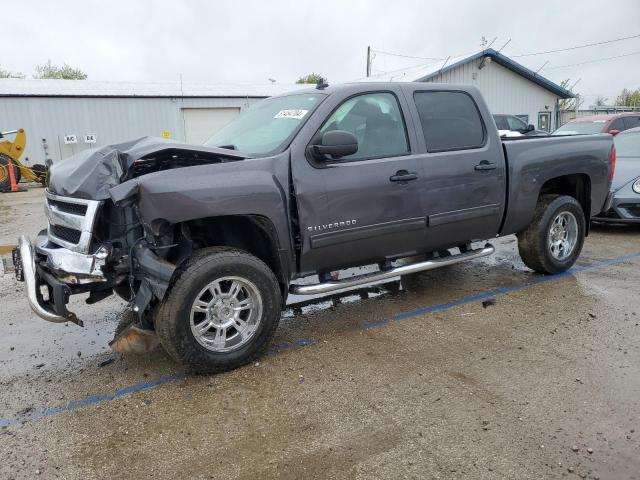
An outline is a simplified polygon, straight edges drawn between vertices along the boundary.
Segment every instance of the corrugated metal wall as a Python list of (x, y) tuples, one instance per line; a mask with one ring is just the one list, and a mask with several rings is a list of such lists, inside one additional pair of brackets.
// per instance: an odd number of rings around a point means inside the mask
[(464, 64), (436, 76), (429, 80), (430, 82), (468, 84), (476, 86), (482, 93), (492, 113), (499, 114), (528, 115), (530, 123), (538, 128), (538, 112), (551, 111), (551, 130), (555, 129), (556, 103), (558, 99), (556, 95), (506, 68), (493, 62), (486, 62), (482, 69), (478, 69), (481, 59)]
[[(29, 158), (28, 164), (44, 163), (43, 138), (48, 146), (48, 157), (55, 161), (87, 148), (96, 148), (145, 136), (162, 136), (164, 131), (169, 132), (171, 138), (181, 141), (186, 140), (182, 112), (182, 108), (244, 108), (260, 99), (250, 98), (142, 98), (38, 97), (0, 97), (0, 131), (6, 131), (24, 127), (27, 135), (27, 147), (21, 159)], [(65, 144), (64, 135), (76, 134), (78, 144)], [(98, 141), (94, 144), (84, 143), (85, 134), (95, 134)]]

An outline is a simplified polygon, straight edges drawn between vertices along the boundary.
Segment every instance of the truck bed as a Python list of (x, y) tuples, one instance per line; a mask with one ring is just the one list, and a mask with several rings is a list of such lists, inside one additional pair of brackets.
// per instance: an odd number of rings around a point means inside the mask
[(591, 135), (532, 137), (521, 137), (501, 138), (507, 166), (507, 212), (499, 235), (505, 235), (519, 232), (527, 226), (531, 220), (540, 189), (555, 178), (568, 175), (583, 176), (589, 186), (592, 196), (590, 216), (594, 216), (602, 210), (609, 189), (609, 160), (613, 145), (612, 136), (608, 134)]

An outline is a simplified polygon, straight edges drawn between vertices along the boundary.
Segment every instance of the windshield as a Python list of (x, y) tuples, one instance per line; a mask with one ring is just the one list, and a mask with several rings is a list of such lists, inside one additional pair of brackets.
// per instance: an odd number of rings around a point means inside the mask
[(245, 110), (235, 119), (208, 140), (205, 145), (215, 147), (221, 147), (237, 150), (250, 155), (264, 155), (280, 150), (308, 117), (326, 95), (318, 93), (312, 94), (300, 94), (269, 98), (258, 103)]
[(614, 137), (614, 142), (616, 150), (616, 157), (636, 157), (640, 160), (640, 132), (635, 132), (631, 133), (620, 134)]
[(562, 126), (553, 132), (552, 135), (568, 135), (589, 134), (593, 134), (602, 133), (602, 129), (603, 129), (607, 121), (595, 121), (591, 122), (570, 122)]

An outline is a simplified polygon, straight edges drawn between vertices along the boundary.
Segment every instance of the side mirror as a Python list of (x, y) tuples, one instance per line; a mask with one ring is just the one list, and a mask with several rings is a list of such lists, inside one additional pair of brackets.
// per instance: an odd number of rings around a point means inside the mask
[(356, 153), (358, 150), (358, 143), (356, 138), (352, 133), (339, 130), (335, 130), (324, 133), (319, 144), (313, 145), (311, 147), (314, 157), (320, 160), (326, 160), (327, 155), (334, 159), (336, 159)]
[(617, 129), (613, 129), (606, 132), (614, 136), (620, 133), (621, 131)]
[(535, 126), (531, 124), (528, 124), (528, 125), (525, 131), (527, 133), (535, 130)]

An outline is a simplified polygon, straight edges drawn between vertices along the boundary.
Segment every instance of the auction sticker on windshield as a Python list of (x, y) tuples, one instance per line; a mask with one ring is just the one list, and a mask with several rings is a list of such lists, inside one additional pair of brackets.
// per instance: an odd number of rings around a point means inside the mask
[(309, 110), (301, 109), (289, 109), (287, 110), (282, 110), (277, 113), (273, 118), (285, 118), (302, 119), (306, 114)]

